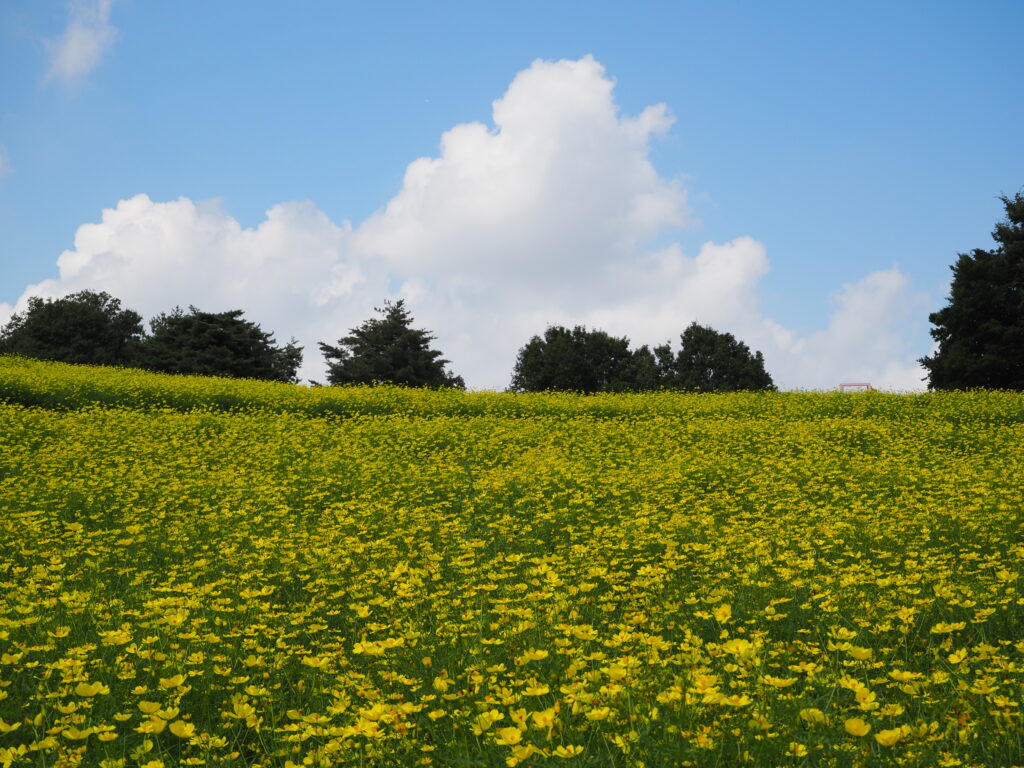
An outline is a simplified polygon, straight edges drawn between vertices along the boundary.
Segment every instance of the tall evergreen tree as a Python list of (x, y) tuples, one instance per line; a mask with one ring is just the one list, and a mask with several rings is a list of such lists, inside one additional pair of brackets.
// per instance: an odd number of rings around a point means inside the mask
[(412, 328), (412, 318), (401, 299), (396, 302), (385, 302), (384, 308), (377, 308), (380, 318), (371, 318), (354, 328), (334, 346), (321, 342), (319, 346), (328, 365), (328, 380), (330, 384), (396, 384), (414, 387), (466, 387), (462, 377), (454, 375), (446, 370), (447, 360), (442, 358), (442, 353), (429, 347), (435, 336), (426, 330)]
[(177, 307), (171, 313), (158, 315), (151, 322), (152, 331), (145, 344), (142, 357), (144, 367), (160, 372), (273, 380), (293, 383), (297, 381), (297, 372), (302, 360), (302, 349), (293, 341), (283, 347), (276, 347), (273, 335), (262, 330), (259, 325), (244, 319), (242, 309), (217, 313), (203, 312), (191, 306), (187, 314)]
[(29, 357), (73, 363), (108, 365), (133, 365), (137, 363), (144, 332), (141, 316), (132, 310), (122, 309), (120, 301), (107, 293), (84, 290), (59, 299), (30, 298), (25, 313), (15, 313), (0, 332), (0, 354), (16, 354)]
[(928, 317), (934, 327), (930, 333), (938, 344), (936, 352), (919, 360), (928, 371), (929, 388), (935, 390), (981, 388), (1024, 390), (1024, 194), (1019, 193), (1013, 198), (1001, 197), (1007, 217), (996, 225), (992, 235), (997, 244), (993, 250), (975, 249), (969, 254), (959, 254), (956, 263), (951, 266), (953, 277), (947, 305)]

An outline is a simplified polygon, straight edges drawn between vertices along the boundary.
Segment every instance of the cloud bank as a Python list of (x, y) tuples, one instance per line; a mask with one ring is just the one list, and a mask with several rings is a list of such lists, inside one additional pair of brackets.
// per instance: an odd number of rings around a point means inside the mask
[(518, 75), (493, 107), (492, 124), (459, 124), (442, 135), (438, 156), (411, 161), (399, 192), (365, 222), (336, 224), (311, 203), (289, 202), (273, 206), (255, 229), (244, 228), (215, 201), (154, 201), (141, 194), (104, 211), (100, 222), (80, 226), (72, 249), (59, 255), (59, 278), (27, 287), (14, 306), (0, 304), (0, 323), (32, 295), (55, 297), (85, 288), (105, 289), (148, 317), (178, 304), (216, 311), (239, 307), (283, 341), (294, 335), (306, 346), (305, 377), (324, 378), (316, 341), (335, 341), (389, 298), (406, 298), (418, 325), (435, 331), (438, 346), (471, 388), (507, 387), (518, 348), (549, 324), (584, 324), (651, 345), (673, 339), (693, 320), (733, 333), (765, 354), (767, 367), (781, 388), (830, 388), (844, 380), (867, 380), (884, 389), (920, 389), (922, 375), (908, 341), (908, 319), (923, 312), (920, 298), (898, 268), (873, 273), (835, 293), (832, 313), (821, 331), (801, 336), (767, 317), (760, 308), (759, 283), (770, 267), (765, 246), (747, 235), (725, 243), (707, 243), (693, 256), (664, 240), (690, 219), (686, 193), (678, 182), (660, 176), (649, 160), (650, 144), (674, 123), (666, 105), (653, 105), (634, 117), (621, 114), (613, 98), (614, 83), (590, 56), (576, 61), (537, 61)]
[(110, 22), (110, 13), (113, 0), (96, 0), (92, 3), (85, 0), (72, 0), (69, 6), (69, 18), (67, 26), (59, 38), (46, 42), (50, 58), (50, 65), (43, 82), (57, 80), (67, 85), (74, 85), (89, 73), (99, 62), (104, 54), (113, 44), (117, 36), (117, 30)]

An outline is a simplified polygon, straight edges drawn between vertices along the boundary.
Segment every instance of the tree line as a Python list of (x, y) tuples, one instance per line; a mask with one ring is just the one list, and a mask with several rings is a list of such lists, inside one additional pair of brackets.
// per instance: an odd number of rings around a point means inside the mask
[[(227, 376), (297, 383), (303, 350), (294, 339), (281, 346), (239, 309), (216, 313), (180, 308), (153, 317), (146, 332), (140, 315), (107, 293), (84, 290), (59, 299), (31, 298), (24, 313), (16, 313), (0, 331), (0, 353), (67, 362), (127, 366), (168, 373)], [(681, 333), (678, 351), (669, 344), (631, 349), (628, 339), (581, 326), (551, 326), (528, 341), (517, 353), (510, 386), (512, 392), (571, 391), (587, 393), (668, 389), (702, 392), (776, 389), (760, 354), (731, 335), (694, 322)], [(947, 305), (929, 316), (937, 348), (921, 360), (932, 389), (998, 388), (1024, 390), (1024, 194), (1012, 198), (1001, 196), (1006, 215), (993, 232), (996, 248), (958, 255)], [(320, 342), (329, 384), (379, 384), (465, 388), (464, 380), (447, 369), (449, 362), (431, 344), (436, 336), (416, 327), (404, 301), (386, 302), (376, 313), (333, 344)]]
[(278, 347), (274, 337), (243, 317), (243, 311), (205, 312), (191, 306), (186, 313), (180, 307), (151, 319), (149, 334), (144, 329), (141, 314), (122, 307), (120, 300), (104, 292), (84, 290), (59, 299), (30, 298), (25, 313), (15, 313), (0, 332), (0, 353), (72, 363), (136, 367), (166, 373), (225, 376), (296, 382), (303, 351), (294, 341)]
[[(0, 333), (0, 353), (66, 362), (137, 367), (165, 373), (228, 376), (297, 383), (303, 350), (294, 340), (279, 347), (274, 336), (245, 318), (242, 309), (216, 313), (190, 307), (187, 312), (179, 308), (153, 317), (147, 334), (140, 315), (107, 293), (84, 290), (59, 299), (30, 298), (25, 313), (15, 313)], [(542, 336), (535, 336), (518, 352), (510, 388), (513, 392), (570, 391), (589, 393), (609, 391), (640, 391), (661, 388), (713, 391), (774, 388), (760, 352), (754, 353), (730, 334), (693, 324), (681, 336), (681, 348), (674, 354), (668, 345), (630, 349), (628, 339), (581, 327), (550, 326)], [(451, 372), (441, 352), (431, 347), (435, 335), (415, 326), (403, 299), (376, 309), (377, 315), (352, 329), (334, 344), (318, 343), (326, 364), (329, 385), (386, 383), (410, 386), (465, 388), (464, 378)]]

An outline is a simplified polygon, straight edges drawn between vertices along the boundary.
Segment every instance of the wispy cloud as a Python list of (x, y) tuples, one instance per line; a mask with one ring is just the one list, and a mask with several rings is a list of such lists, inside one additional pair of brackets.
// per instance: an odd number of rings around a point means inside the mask
[(110, 14), (113, 0), (73, 0), (69, 5), (69, 17), (67, 26), (60, 37), (46, 42), (50, 55), (50, 66), (43, 83), (56, 80), (68, 85), (74, 85), (96, 67), (104, 54), (116, 40), (117, 30), (110, 22)]

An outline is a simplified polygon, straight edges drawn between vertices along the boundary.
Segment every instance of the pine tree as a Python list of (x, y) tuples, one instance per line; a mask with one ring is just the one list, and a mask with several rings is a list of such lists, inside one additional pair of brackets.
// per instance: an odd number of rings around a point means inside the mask
[(463, 379), (448, 372), (441, 352), (430, 348), (430, 343), (436, 338), (429, 331), (412, 328), (412, 317), (405, 308), (404, 299), (393, 303), (386, 301), (383, 308), (374, 309), (382, 316), (369, 319), (353, 329), (334, 346), (321, 342), (319, 346), (328, 364), (328, 380), (330, 384), (395, 384), (416, 387), (465, 387)]
[(217, 313), (203, 312), (192, 306), (187, 314), (178, 307), (170, 313), (158, 315), (151, 322), (152, 334), (146, 339), (142, 356), (143, 366), (152, 370), (169, 373), (262, 379), (295, 383), (302, 358), (302, 349), (293, 341), (283, 347), (276, 347), (273, 335), (262, 330), (259, 325), (244, 319), (242, 309)]

